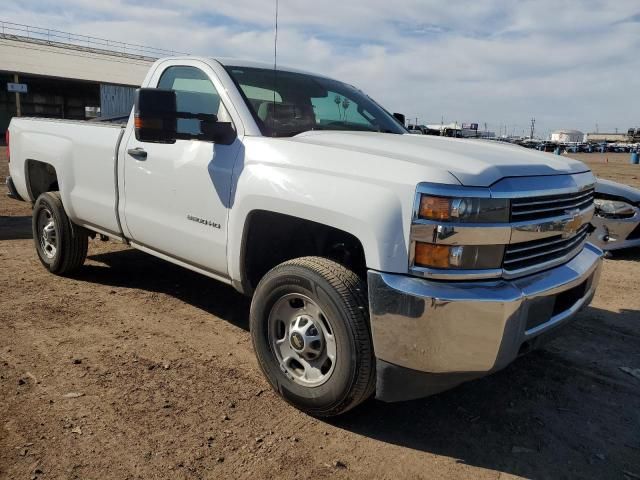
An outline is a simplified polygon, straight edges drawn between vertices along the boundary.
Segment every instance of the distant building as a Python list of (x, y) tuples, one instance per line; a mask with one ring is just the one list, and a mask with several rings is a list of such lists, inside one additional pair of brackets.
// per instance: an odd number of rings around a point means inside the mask
[(496, 137), (496, 133), (493, 131), (478, 130), (478, 137), (480, 138), (484, 138), (495, 139)]
[(440, 135), (451, 137), (462, 137), (466, 138), (475, 137), (480, 137), (485, 136), (483, 131), (478, 131), (478, 123), (465, 123), (461, 124), (453, 122), (455, 123), (443, 124), (429, 124), (425, 127), (431, 131), (440, 132)]
[(599, 143), (602, 142), (614, 142), (612, 143), (621, 142), (626, 142), (630, 140), (628, 133), (586, 133), (586, 141), (589, 142)]
[(583, 142), (585, 137), (584, 133), (577, 130), (558, 130), (551, 133), (551, 142), (562, 143), (570, 143)]
[(133, 105), (135, 89), (141, 84), (152, 63), (160, 56), (171, 56), (173, 52), (70, 33), (0, 21), (0, 134), (3, 138), (12, 116), (31, 116), (82, 120), (103, 116), (127, 116)]

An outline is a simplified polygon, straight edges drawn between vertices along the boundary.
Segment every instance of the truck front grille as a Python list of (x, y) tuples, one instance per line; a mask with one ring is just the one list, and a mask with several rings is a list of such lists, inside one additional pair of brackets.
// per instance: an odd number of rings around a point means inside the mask
[(512, 272), (527, 268), (566, 257), (567, 261), (571, 258), (573, 253), (577, 254), (582, 248), (588, 234), (588, 229), (589, 225), (585, 224), (580, 227), (572, 237), (564, 238), (562, 234), (541, 239), (525, 242), (516, 243), (507, 245), (504, 258), (503, 267), (505, 271)]
[(526, 221), (542, 219), (564, 215), (567, 210), (572, 210), (576, 209), (581, 210), (588, 208), (593, 202), (594, 198), (594, 187), (581, 191), (558, 195), (553, 195), (538, 197), (517, 198), (512, 200), (511, 215), (512, 222)]
[[(552, 269), (576, 259), (586, 246), (591, 229), (590, 223), (595, 212), (594, 200), (596, 180), (590, 170), (573, 174), (506, 177), (492, 184), (489, 188), (421, 183), (416, 189), (409, 243), (409, 265), (411, 274), (439, 280), (474, 280), (494, 278), (516, 279)], [(443, 220), (432, 218), (428, 219), (420, 216), (420, 208), (422, 195), (452, 198), (488, 198), (509, 200), (509, 219), (503, 218), (501, 222), (469, 222), (453, 219)], [(451, 263), (451, 268), (428, 268), (416, 261), (416, 247), (421, 243), (434, 244), (448, 248)], [(451, 260), (454, 256), (463, 254), (475, 260), (466, 268), (455, 268)], [(483, 252), (498, 252), (491, 260)]]

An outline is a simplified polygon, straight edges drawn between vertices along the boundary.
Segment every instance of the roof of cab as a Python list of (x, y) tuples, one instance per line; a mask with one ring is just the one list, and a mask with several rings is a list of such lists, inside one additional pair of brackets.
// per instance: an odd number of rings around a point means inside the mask
[[(211, 57), (211, 58), (226, 67), (255, 68), (270, 69), (274, 69), (274, 64), (272, 63), (261, 62), (224, 57)], [(298, 73), (322, 77), (326, 76), (312, 72), (311, 72), (296, 68), (281, 65), (277, 65), (277, 70)]]
[[(225, 67), (254, 68), (273, 69), (274, 65), (269, 63), (225, 57), (213, 57), (191, 56), (176, 56), (172, 57), (167, 57), (159, 59), (158, 62), (169, 60), (197, 60), (207, 62), (213, 60)], [(297, 73), (334, 80), (334, 79), (325, 75), (277, 64), (277, 71)]]

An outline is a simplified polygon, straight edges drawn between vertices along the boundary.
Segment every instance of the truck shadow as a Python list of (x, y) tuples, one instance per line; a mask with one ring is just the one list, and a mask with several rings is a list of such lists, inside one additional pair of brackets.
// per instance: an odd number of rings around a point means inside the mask
[[(429, 454), (447, 456), (460, 463), (531, 478), (622, 478), (622, 471), (640, 472), (640, 441), (636, 435), (640, 430), (640, 382), (620, 367), (638, 367), (640, 359), (637, 347), (640, 342), (640, 310), (612, 311), (589, 307), (549, 345), (517, 360), (507, 368), (489, 377), (464, 384), (452, 390), (426, 399), (390, 404), (371, 400), (343, 416), (325, 421), (338, 428), (378, 441)], [(159, 292), (176, 298), (248, 331), (249, 299), (225, 285), (135, 250), (124, 250), (93, 255), (88, 258), (101, 265), (87, 264), (75, 275), (76, 279), (117, 287), (124, 287)]]
[(590, 307), (580, 314), (576, 322), (565, 329), (562, 335), (542, 349), (520, 358), (504, 370), (488, 377), (462, 385), (452, 390), (426, 399), (392, 404), (372, 400), (344, 416), (330, 421), (334, 426), (377, 440), (420, 451), (455, 458), (458, 462), (531, 478), (610, 478), (622, 476), (621, 471), (640, 472), (640, 441), (636, 433), (640, 431), (640, 380), (620, 369), (625, 366), (637, 366), (640, 359), (637, 348), (640, 343), (640, 310), (623, 310), (618, 314)]
[(640, 247), (634, 247), (608, 252), (606, 258), (609, 260), (623, 260), (640, 261)]
[(31, 216), (0, 216), (0, 240), (6, 240), (27, 239), (32, 238), (32, 227), (31, 223), (32, 221)]
[(202, 275), (133, 249), (91, 255), (87, 258), (103, 265), (86, 264), (74, 275), (76, 279), (110, 286), (131, 288), (167, 294), (229, 322), (240, 328), (249, 331), (249, 312), (250, 300), (231, 287)]

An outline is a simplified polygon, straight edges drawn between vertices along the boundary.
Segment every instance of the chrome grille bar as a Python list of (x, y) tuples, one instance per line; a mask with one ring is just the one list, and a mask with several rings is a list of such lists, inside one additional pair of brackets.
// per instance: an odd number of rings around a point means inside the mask
[(516, 199), (512, 199), (511, 216), (513, 221), (530, 220), (535, 220), (564, 214), (567, 210), (571, 210), (575, 209), (582, 210), (589, 207), (593, 202), (595, 189), (591, 188), (585, 191), (574, 192), (568, 194), (539, 197)]
[(561, 211), (569, 209), (577, 209), (581, 210), (588, 207), (594, 199), (590, 198), (586, 200), (579, 203), (575, 203), (567, 205), (555, 206), (551, 207), (525, 211), (521, 212), (513, 212), (512, 215), (514, 218), (514, 220), (518, 220), (517, 216), (548, 212)]
[[(532, 242), (524, 242), (513, 244), (508, 248), (508, 253), (513, 254), (532, 250), (541, 248), (550, 247), (567, 241), (567, 239), (560, 236), (554, 236), (540, 240)], [(584, 225), (578, 230), (577, 234), (581, 234), (583, 231), (587, 231), (588, 225)]]
[[(526, 202), (527, 199), (517, 199), (512, 202), (520, 207), (543, 204), (548, 204), (550, 201), (548, 196), (546, 196), (541, 200)], [(581, 194), (577, 194), (570, 199), (575, 200), (593, 196), (593, 189), (590, 189)], [(563, 197), (564, 195), (559, 196), (550, 196), (555, 198), (559, 197)]]
[(588, 225), (585, 225), (577, 234), (567, 239), (561, 239), (550, 242), (544, 241), (537, 245), (530, 245), (525, 248), (522, 247), (513, 249), (507, 246), (503, 265), (505, 270), (510, 271), (519, 270), (537, 265), (543, 262), (570, 256), (578, 247), (582, 248), (588, 233)]

